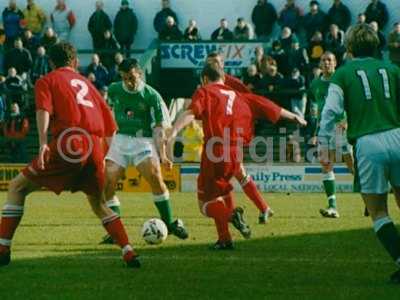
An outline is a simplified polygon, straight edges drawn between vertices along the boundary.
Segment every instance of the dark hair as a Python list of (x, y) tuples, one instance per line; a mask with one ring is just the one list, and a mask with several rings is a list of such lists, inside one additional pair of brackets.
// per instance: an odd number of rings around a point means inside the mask
[(204, 78), (204, 77), (208, 78), (211, 82), (214, 82), (224, 78), (224, 70), (221, 68), (216, 64), (206, 64), (203, 69), (201, 73), (201, 77)]
[(215, 51), (208, 53), (207, 58), (207, 59), (211, 58), (215, 58), (221, 55), (222, 54), (216, 51)]
[(120, 65), (119, 64), (118, 70), (122, 72), (127, 73), (132, 69), (141, 69), (139, 63), (137, 59), (133, 58), (127, 58), (129, 59), (124, 59)]
[(67, 42), (61, 42), (52, 46), (49, 50), (49, 58), (55, 66), (57, 68), (69, 66), (71, 66), (72, 62), (77, 58), (77, 52), (74, 46), (71, 44)]

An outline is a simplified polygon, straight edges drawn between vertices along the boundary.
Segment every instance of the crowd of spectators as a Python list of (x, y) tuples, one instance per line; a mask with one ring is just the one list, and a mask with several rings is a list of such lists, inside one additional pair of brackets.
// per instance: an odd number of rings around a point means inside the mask
[[(310, 1), (308, 7), (300, 7), (295, 0), (287, 0), (280, 12), (267, 0), (257, 0), (251, 14), (251, 22), (242, 17), (238, 16), (236, 24), (232, 25), (223, 17), (210, 36), (203, 35), (195, 20), (191, 19), (186, 27), (182, 32), (177, 13), (173, 9), (169, 0), (161, 0), (161, 10), (154, 16), (153, 25), (160, 41), (188, 41), (195, 42), (203, 39), (215, 41), (244, 41), (255, 40), (263, 43), (264, 47), (256, 47), (252, 64), (242, 72), (242, 78), (248, 88), (257, 93), (270, 96), (275, 99), (282, 99), (282, 93), (290, 100), (287, 108), (302, 116), (306, 115), (307, 99), (307, 89), (311, 81), (320, 74), (319, 65), (321, 57), (327, 50), (335, 55), (339, 66), (347, 59), (344, 42), (345, 32), (351, 24), (352, 16), (348, 7), (340, 0), (335, 0), (327, 11), (322, 10), (319, 2), (315, 0)], [(4, 74), (0, 79), (0, 121), (10, 128), (11, 115), (17, 114), (22, 117), (14, 118), (12, 129), (24, 131), (26, 127), (23, 123), (15, 125), (17, 121), (25, 122), (25, 111), (30, 105), (25, 95), (38, 79), (50, 71), (50, 64), (46, 53), (52, 45), (62, 40), (69, 41), (71, 31), (76, 23), (75, 13), (67, 6), (65, 0), (55, 0), (55, 7), (48, 16), (34, 0), (27, 0), (25, 7), (19, 9), (15, 0), (9, 0), (2, 13), (2, 22), (3, 26), (0, 30), (0, 74)], [(134, 9), (130, 7), (130, 1), (122, 0), (118, 11), (113, 21), (104, 9), (103, 1), (96, 1), (94, 11), (88, 20), (87, 29), (90, 34), (94, 53), (88, 66), (82, 66), (80, 71), (106, 96), (108, 84), (120, 79), (118, 70), (118, 66), (124, 58), (130, 56), (139, 24)], [(400, 66), (400, 23), (396, 23), (387, 38), (383, 33), (389, 19), (386, 5), (380, 0), (371, 0), (365, 10), (358, 12), (357, 22), (370, 24), (380, 38), (380, 51), (377, 56), (383, 58), (386, 48), (389, 53), (389, 59)]]

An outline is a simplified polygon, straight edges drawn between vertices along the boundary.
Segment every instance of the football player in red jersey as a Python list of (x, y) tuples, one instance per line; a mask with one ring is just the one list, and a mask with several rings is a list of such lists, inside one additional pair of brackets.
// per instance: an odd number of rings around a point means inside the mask
[(192, 97), (192, 102), (189, 107), (178, 119), (174, 125), (168, 138), (168, 143), (170, 148), (180, 130), (186, 126), (196, 118), (203, 121), (204, 141), (200, 170), (200, 174), (198, 178), (198, 197), (200, 210), (204, 215), (214, 219), (218, 234), (218, 240), (211, 249), (220, 250), (233, 249), (232, 239), (229, 230), (228, 223), (232, 222), (245, 238), (250, 238), (252, 232), (243, 219), (243, 209), (235, 206), (231, 192), (233, 188), (230, 182), (231, 178), (236, 176), (241, 170), (242, 159), (240, 146), (251, 140), (253, 133), (253, 123), (255, 119), (266, 118), (275, 123), (282, 118), (289, 119), (305, 127), (306, 121), (296, 115), (285, 110), (265, 98), (250, 94), (241, 94), (224, 84), (224, 70), (216, 64), (206, 64), (202, 72), (203, 87), (199, 88)]
[[(75, 71), (77, 64), (77, 56), (76, 49), (68, 43), (55, 44), (49, 51), (50, 62), (55, 70), (37, 81), (35, 88), (36, 112), (40, 148), (38, 157), (31, 162), (10, 184), (6, 202), (3, 208), (0, 226), (0, 266), (8, 265), (10, 261), (10, 253), (11, 241), (23, 215), (25, 200), (28, 194), (42, 187), (59, 194), (63, 191), (82, 191), (86, 194), (93, 211), (102, 221), (104, 227), (122, 249), (123, 258), (128, 267), (140, 267), (137, 256), (129, 242), (125, 229), (119, 217), (110, 209), (105, 204), (103, 193), (105, 179), (104, 174), (105, 139), (111, 140), (117, 128), (110, 110), (101, 96), (93, 85), (85, 78)], [(48, 144), (48, 130), (50, 125), (53, 138)]]
[[(240, 171), (235, 176), (237, 180), (240, 184), (243, 190), (246, 195), (254, 204), (258, 208), (259, 212), (259, 224), (265, 224), (269, 218), (273, 216), (274, 213), (259, 191), (256, 185), (251, 176), (247, 174), (243, 164), (240, 164)], [(224, 73), (224, 84), (237, 92), (249, 94), (252, 93), (241, 80), (237, 78), (226, 73)], [(220, 68), (224, 69), (224, 60), (221, 54), (217, 52), (210, 52), (207, 57), (206, 63), (213, 63), (217, 64)]]

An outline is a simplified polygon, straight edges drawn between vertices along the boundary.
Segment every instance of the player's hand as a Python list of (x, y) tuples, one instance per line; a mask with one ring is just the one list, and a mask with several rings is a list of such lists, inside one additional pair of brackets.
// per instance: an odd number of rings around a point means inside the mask
[(348, 125), (347, 121), (343, 121), (341, 122), (336, 126), (341, 130), (344, 131), (346, 131), (348, 127)]
[(297, 115), (295, 115), (294, 121), (299, 125), (302, 127), (308, 126), (307, 125), (307, 121), (303, 118)]
[(39, 169), (43, 170), (45, 169), (45, 165), (48, 163), (49, 159), (50, 149), (47, 144), (45, 144), (41, 146), (39, 150), (38, 161), (38, 163)]
[(171, 171), (173, 167), (173, 163), (168, 157), (164, 156), (165, 157), (161, 157), (161, 162), (162, 164), (166, 170)]

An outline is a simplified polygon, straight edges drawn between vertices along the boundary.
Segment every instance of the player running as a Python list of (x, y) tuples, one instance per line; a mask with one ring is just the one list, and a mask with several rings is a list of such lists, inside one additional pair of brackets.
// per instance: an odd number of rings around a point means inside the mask
[[(400, 91), (400, 69), (391, 63), (373, 58), (378, 51), (379, 39), (373, 29), (368, 25), (357, 25), (350, 29), (346, 36), (346, 44), (347, 50), (355, 58), (336, 71), (332, 78), (325, 106), (322, 113), (321, 127), (319, 133), (319, 141), (321, 150), (326, 152), (324, 145), (324, 140), (330, 140), (335, 136), (336, 118), (346, 112), (348, 123), (348, 138), (355, 148), (355, 175), (356, 181), (359, 185), (362, 197), (371, 216), (375, 232), (381, 243), (396, 263), (400, 267), (400, 236), (393, 222), (389, 217), (387, 204), (388, 192), (388, 182), (392, 187), (398, 204), (400, 204), (400, 115), (399, 107)], [(400, 283), (400, 269), (391, 276), (391, 282)]]
[[(320, 213), (323, 217), (332, 218), (338, 218), (339, 214), (337, 209), (335, 175), (333, 171), (333, 164), (337, 155), (336, 151), (340, 151), (349, 170), (353, 173), (353, 165), (352, 148), (347, 141), (346, 132), (347, 124), (345, 114), (342, 114), (336, 120), (336, 133), (338, 134), (337, 139), (333, 139), (329, 144), (329, 153), (330, 163), (322, 164), (323, 184), (328, 201), (328, 207), (324, 209), (320, 209)], [(336, 69), (337, 62), (334, 54), (330, 52), (326, 52), (321, 56), (320, 66), (322, 73), (321, 77), (314, 79), (311, 83), (309, 93), (309, 99), (311, 103), (311, 110), (316, 112), (319, 120), (325, 103), (325, 100), (328, 93), (329, 84), (330, 80)], [(315, 139), (318, 131), (318, 127), (317, 126), (315, 133)]]
[[(82, 191), (86, 194), (93, 211), (102, 221), (104, 227), (122, 249), (123, 258), (129, 267), (140, 267), (137, 256), (130, 244), (124, 227), (119, 217), (105, 205), (103, 192), (104, 186), (104, 138), (111, 139), (117, 128), (110, 111), (105, 102), (92, 84), (85, 78), (76, 72), (77, 62), (76, 49), (68, 43), (60, 43), (53, 46), (49, 52), (50, 61), (55, 70), (37, 81), (35, 86), (36, 112), (40, 149), (38, 157), (31, 162), (10, 184), (6, 203), (3, 208), (0, 229), (0, 267), (10, 264), (10, 247), (15, 232), (23, 216), (25, 200), (30, 193), (44, 187), (58, 194), (64, 191)], [(48, 143), (48, 130), (50, 122), (53, 139)]]
[[(115, 193), (118, 181), (123, 178), (126, 168), (130, 165), (134, 165), (140, 173), (151, 186), (155, 204), (162, 219), (168, 227), (169, 232), (181, 239), (188, 239), (188, 233), (180, 219), (174, 220), (173, 218), (169, 192), (163, 180), (160, 164), (160, 159), (166, 168), (171, 168), (172, 164), (166, 155), (165, 140), (165, 129), (171, 126), (168, 111), (164, 102), (159, 93), (143, 81), (142, 71), (136, 59), (127, 59), (122, 62), (119, 68), (123, 81), (112, 84), (109, 88), (108, 94), (119, 128), (106, 157), (106, 186), (105, 193), (107, 201), (107, 205), (120, 215), (120, 203)], [(107, 244), (113, 244), (113, 239), (109, 236), (104, 236), (102, 243)]]
[(178, 119), (173, 127), (169, 139), (169, 146), (171, 146), (179, 131), (196, 119), (203, 121), (204, 141), (200, 170), (200, 174), (198, 178), (198, 197), (200, 210), (204, 215), (214, 219), (218, 234), (218, 240), (211, 248), (215, 250), (222, 250), (233, 249), (232, 239), (229, 230), (228, 223), (232, 222), (245, 238), (249, 238), (252, 232), (243, 219), (243, 210), (239, 207), (235, 208), (230, 181), (240, 170), (242, 161), (240, 145), (252, 139), (253, 123), (256, 118), (266, 118), (275, 123), (282, 118), (288, 119), (303, 125), (307, 124), (303, 119), (283, 109), (267, 99), (251, 94), (240, 94), (224, 84), (224, 71), (218, 64), (207, 64), (202, 71), (202, 77), (203, 87), (199, 88), (192, 97), (192, 101), (189, 107)]
[[(267, 220), (275, 214), (258, 190), (257, 186), (251, 176), (247, 174), (243, 164), (241, 162), (239, 172), (235, 176), (242, 188), (247, 197), (252, 201), (259, 211), (259, 224), (266, 224)], [(246, 86), (242, 81), (237, 78), (226, 73), (224, 73), (224, 84), (237, 92), (244, 93), (253, 93)], [(217, 52), (212, 52), (208, 54), (206, 62), (210, 64), (215, 63), (224, 71), (224, 60), (221, 54)]]

